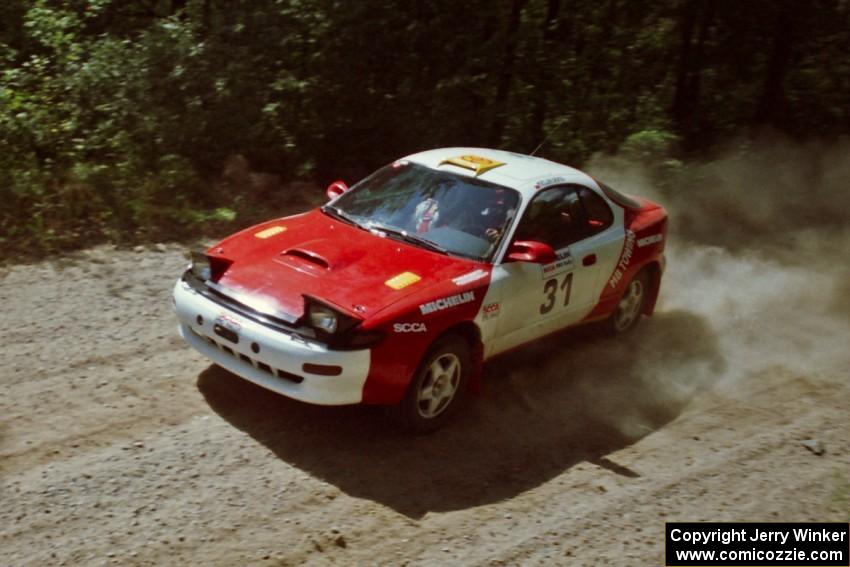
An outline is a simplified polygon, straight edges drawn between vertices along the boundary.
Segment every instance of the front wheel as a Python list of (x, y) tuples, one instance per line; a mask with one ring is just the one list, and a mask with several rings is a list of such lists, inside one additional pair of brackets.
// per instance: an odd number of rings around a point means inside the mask
[(650, 278), (646, 271), (642, 269), (629, 283), (619, 301), (615, 310), (607, 321), (608, 330), (615, 334), (623, 334), (636, 326), (642, 317), (645, 302), (648, 295)]
[(442, 427), (458, 407), (466, 392), (471, 369), (471, 353), (467, 342), (458, 336), (451, 335), (442, 338), (435, 342), (414, 375), (404, 399), (395, 409), (396, 419), (407, 429), (415, 433), (427, 433)]

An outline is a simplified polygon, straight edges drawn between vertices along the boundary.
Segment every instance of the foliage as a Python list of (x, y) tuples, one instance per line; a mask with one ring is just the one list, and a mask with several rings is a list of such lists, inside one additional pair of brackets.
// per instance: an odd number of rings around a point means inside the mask
[(706, 150), (725, 138), (772, 128), (794, 136), (839, 136), (848, 133), (850, 86), (844, 48), (850, 39), (850, 7), (842, 0), (721, 2), (713, 0), (664, 0), (648, 4), (618, 0), (507, 0), (503, 2), (433, 0), (349, 2), (318, 0), (9, 0), (0, 6), (0, 241), (10, 251), (50, 252), (105, 239), (124, 242), (186, 235), (195, 231), (240, 224), (270, 197), (248, 183), (223, 184), (225, 165), (232, 156), (245, 156), (252, 170), (268, 172), (283, 181), (306, 180), (325, 182), (342, 176), (351, 182), (401, 153), (445, 145), (495, 146), (528, 153), (542, 143), (539, 155), (578, 165), (596, 152), (618, 150), (656, 165), (662, 179), (682, 166), (674, 157)]

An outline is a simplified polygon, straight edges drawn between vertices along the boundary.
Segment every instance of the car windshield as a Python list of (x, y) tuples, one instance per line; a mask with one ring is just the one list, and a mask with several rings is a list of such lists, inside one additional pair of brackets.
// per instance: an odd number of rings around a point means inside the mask
[(433, 250), (483, 261), (490, 261), (515, 216), (519, 202), (519, 195), (515, 190), (481, 180), (445, 171), (439, 171), (407, 161), (400, 161), (383, 168), (361, 181), (324, 209), (328, 213), (343, 217), (367, 229), (382, 231), (388, 235)]

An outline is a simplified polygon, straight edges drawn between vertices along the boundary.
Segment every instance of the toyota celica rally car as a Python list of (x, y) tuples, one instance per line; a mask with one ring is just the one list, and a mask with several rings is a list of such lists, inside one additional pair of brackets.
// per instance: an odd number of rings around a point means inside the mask
[(331, 405), (363, 403), (389, 405), (405, 427), (421, 432), (437, 429), (453, 413), (465, 391), (478, 385), (483, 361), (518, 346), (580, 323), (600, 321), (615, 333), (625, 332), (654, 309), (663, 269), (667, 214), (659, 204), (622, 194), (581, 171), (540, 158), (489, 149), (453, 148), (420, 152), (389, 164), (349, 188), (340, 180), (327, 187), (329, 203), (310, 212), (273, 220), (236, 233), (201, 253), (192, 253), (192, 262), (173, 290), (182, 337), (195, 349), (230, 372), (277, 393), (309, 403)]

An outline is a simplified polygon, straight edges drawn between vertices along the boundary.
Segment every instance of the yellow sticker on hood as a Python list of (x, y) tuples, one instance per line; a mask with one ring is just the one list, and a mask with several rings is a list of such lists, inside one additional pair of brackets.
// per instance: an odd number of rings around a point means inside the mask
[(273, 226), (256, 233), (255, 232), (255, 237), (262, 239), (267, 239), (283, 232), (287, 229), (283, 226)]
[(416, 274), (409, 272), (405, 272), (395, 276), (389, 280), (385, 281), (385, 285), (396, 290), (400, 290), (413, 284), (419, 281), (422, 278)]

